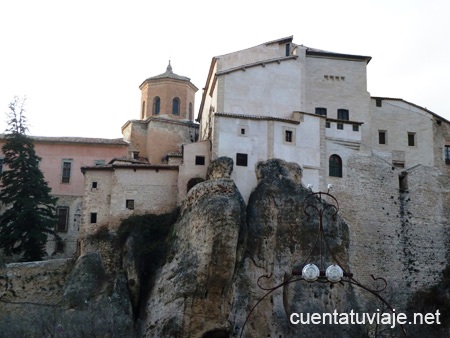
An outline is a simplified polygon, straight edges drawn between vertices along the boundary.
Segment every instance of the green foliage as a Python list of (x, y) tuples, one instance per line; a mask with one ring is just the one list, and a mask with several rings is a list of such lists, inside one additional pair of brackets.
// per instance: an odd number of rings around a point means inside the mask
[(4, 156), (3, 164), (8, 168), (0, 174), (1, 187), (0, 200), (7, 208), (0, 218), (0, 246), (6, 255), (23, 254), (22, 259), (28, 261), (41, 260), (45, 254), (45, 245), (47, 241), (47, 236), (51, 234), (58, 238), (54, 230), (56, 222), (55, 213), (56, 198), (49, 195), (51, 191), (39, 167), (40, 157), (36, 155), (33, 142), (25, 133), (27, 129), (23, 102), (16, 98), (10, 105), (10, 109), (6, 141), (2, 148)]

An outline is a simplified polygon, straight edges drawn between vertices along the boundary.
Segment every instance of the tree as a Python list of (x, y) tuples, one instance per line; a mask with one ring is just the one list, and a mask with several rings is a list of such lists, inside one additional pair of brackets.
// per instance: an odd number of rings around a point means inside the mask
[(5, 133), (6, 141), (2, 148), (4, 156), (3, 164), (7, 167), (0, 175), (1, 190), (0, 195), (0, 201), (6, 209), (0, 217), (0, 246), (6, 255), (22, 254), (22, 260), (29, 261), (42, 260), (45, 254), (45, 247), (48, 235), (53, 235), (59, 239), (55, 231), (56, 220), (55, 211), (56, 198), (50, 195), (51, 189), (45, 180), (42, 172), (39, 168), (40, 157), (36, 155), (33, 142), (26, 134), (28, 130), (26, 123), (24, 100), (16, 97), (9, 105), (8, 122), (8, 127)]

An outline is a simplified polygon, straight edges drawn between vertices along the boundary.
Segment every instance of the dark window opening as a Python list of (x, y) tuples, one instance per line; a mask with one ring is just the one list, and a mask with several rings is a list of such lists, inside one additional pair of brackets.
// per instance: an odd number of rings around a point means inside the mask
[(96, 182), (92, 182), (92, 189), (97, 189), (98, 185), (98, 183)]
[(126, 208), (132, 210), (134, 210), (134, 200), (132, 199), (127, 199), (126, 202)]
[(67, 232), (69, 215), (69, 207), (57, 207), (56, 211), (57, 219), (57, 224), (56, 231), (59, 232)]
[(322, 107), (318, 107), (316, 108), (315, 109), (315, 114), (323, 116), (327, 116), (327, 109)]
[(340, 120), (349, 120), (349, 110), (345, 109), (338, 109), (338, 110), (337, 114), (338, 112), (337, 118)]
[(90, 213), (90, 223), (93, 224), (97, 223), (97, 213)]
[(408, 133), (408, 146), (415, 146), (415, 133)]
[(246, 133), (246, 132), (245, 128), (241, 128), (240, 131), (241, 135), (245, 135)]
[(378, 107), (382, 107), (382, 99), (381, 98), (377, 98), (376, 101), (376, 106)]
[(153, 107), (153, 115), (159, 115), (160, 113), (160, 97), (156, 97), (154, 98)]
[(0, 158), (0, 175), (3, 171), (3, 163), (4, 159), (2, 158)]
[(248, 164), (248, 155), (246, 154), (241, 153), (237, 153), (236, 156), (236, 165), (239, 166), (247, 166)]
[(358, 132), (359, 130), (359, 125), (353, 125), (353, 131)]
[(62, 183), (70, 183), (71, 169), (71, 167), (72, 163), (68, 161), (63, 161), (62, 178)]
[(205, 165), (205, 156), (196, 156), (195, 159), (195, 165)]
[(379, 131), (378, 136), (379, 141), (377, 142), (380, 144), (384, 144), (388, 143), (386, 141), (386, 131)]
[(445, 162), (446, 164), (450, 164), (450, 146), (448, 145), (446, 145), (445, 148)]
[(178, 97), (176, 97), (173, 99), (172, 108), (172, 114), (175, 115), (179, 115), (180, 113), (180, 101)]
[(326, 129), (327, 128), (330, 128), (331, 126), (330, 122), (328, 120), (325, 124)]
[(334, 154), (330, 156), (329, 161), (329, 176), (338, 177), (342, 177), (342, 160), (338, 155)]
[(285, 141), (291, 143), (293, 142), (293, 132), (290, 130), (286, 130), (285, 133)]
[(344, 127), (342, 123), (337, 123), (337, 129), (342, 130), (344, 129)]
[(289, 56), (290, 54), (290, 45), (289, 43), (285, 45), (285, 56)]
[(189, 104), (189, 120), (193, 121), (191, 120), (193, 120), (193, 107), (191, 101)]

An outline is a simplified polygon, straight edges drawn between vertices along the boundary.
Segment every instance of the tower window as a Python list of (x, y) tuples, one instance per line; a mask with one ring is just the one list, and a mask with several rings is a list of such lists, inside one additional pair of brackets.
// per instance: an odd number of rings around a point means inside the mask
[(141, 115), (141, 119), (144, 119), (145, 115), (145, 108), (146, 106), (145, 99), (142, 103)]
[(90, 213), (90, 223), (93, 224), (97, 223), (97, 214), (95, 211), (94, 213)]
[(159, 98), (158, 96), (154, 98), (153, 105), (153, 115), (159, 115), (160, 113), (160, 96)]
[(339, 155), (334, 154), (330, 156), (329, 161), (329, 176), (338, 177), (342, 177), (342, 160)]
[(173, 100), (172, 109), (172, 114), (175, 115), (179, 115), (180, 113), (180, 99), (177, 97), (176, 96)]
[(337, 114), (337, 118), (340, 120), (349, 120), (349, 110), (347, 109), (338, 109)]

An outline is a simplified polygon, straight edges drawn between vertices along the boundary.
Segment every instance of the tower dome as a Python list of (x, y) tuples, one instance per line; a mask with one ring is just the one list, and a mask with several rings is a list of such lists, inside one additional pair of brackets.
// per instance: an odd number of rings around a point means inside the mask
[(199, 89), (190, 82), (190, 78), (183, 76), (174, 73), (172, 67), (170, 60), (164, 73), (146, 79), (139, 87), (141, 91), (141, 113), (140, 118), (144, 120), (152, 116), (158, 116), (172, 119), (193, 121), (194, 116), (195, 94)]

